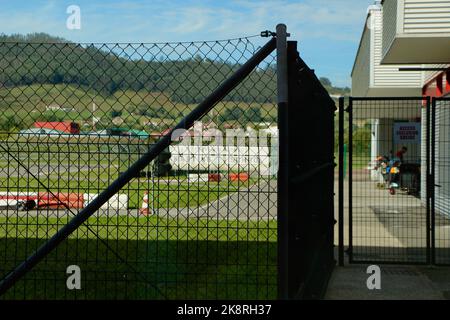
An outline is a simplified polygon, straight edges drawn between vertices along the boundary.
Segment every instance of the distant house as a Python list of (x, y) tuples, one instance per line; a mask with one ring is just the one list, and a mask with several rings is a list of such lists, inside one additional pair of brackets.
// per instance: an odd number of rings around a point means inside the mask
[(61, 122), (35, 122), (34, 125), (35, 128), (44, 128), (58, 131), (63, 133), (76, 134), (80, 134), (80, 125), (77, 123), (69, 121), (65, 121)]
[(118, 127), (116, 128), (110, 128), (106, 129), (107, 134), (112, 136), (131, 137), (136, 137), (140, 139), (147, 139), (150, 135), (145, 131), (140, 130), (132, 129)]
[(54, 104), (46, 106), (46, 111), (57, 111), (61, 109), (61, 106)]
[(129, 136), (133, 137), (137, 137), (141, 139), (145, 139), (149, 138), (150, 135), (145, 131), (141, 130), (132, 129), (128, 130), (128, 132)]
[(270, 127), (265, 129), (261, 129), (260, 132), (262, 132), (266, 134), (269, 134), (275, 137), (277, 137), (279, 133), (278, 128), (278, 126), (274, 125), (275, 126), (270, 126)]
[(100, 131), (96, 131), (88, 132), (87, 135), (91, 136), (95, 136), (99, 137), (104, 136), (109, 136), (109, 134), (107, 130), (98, 130)]
[(66, 107), (55, 104), (51, 104), (51, 105), (46, 106), (46, 111), (58, 111), (71, 112), (75, 111), (75, 109), (71, 107)]

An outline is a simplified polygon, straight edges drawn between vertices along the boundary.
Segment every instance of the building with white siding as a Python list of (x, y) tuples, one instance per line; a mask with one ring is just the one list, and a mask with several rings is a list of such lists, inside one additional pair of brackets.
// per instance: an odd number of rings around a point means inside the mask
[[(352, 97), (396, 97), (400, 96), (419, 97), (422, 92), (423, 75), (421, 71), (403, 72), (398, 69), (402, 67), (420, 67), (420, 65), (381, 65), (382, 55), (383, 29), (383, 9), (380, 3), (369, 7), (368, 12), (359, 47), (352, 72)], [(371, 123), (372, 130), (371, 153), (370, 157), (373, 161), (378, 155), (387, 155), (403, 146), (394, 144), (393, 135), (393, 130), (395, 122), (402, 122), (417, 121), (421, 116), (420, 102), (403, 104), (401, 109), (388, 107), (385, 103), (380, 101), (377, 108), (377, 101), (372, 101), (370, 108), (353, 108), (353, 115), (355, 119), (368, 119)], [(408, 145), (409, 151), (407, 155), (410, 161), (417, 161), (420, 157), (420, 144)], [(377, 179), (377, 172), (372, 172), (373, 179)]]
[(383, 25), (385, 31), (383, 35), (383, 64), (400, 64), (411, 63), (430, 64), (447, 63), (450, 56), (450, 48), (449, 44), (450, 34), (450, 1), (444, 0), (382, 0), (383, 12)]
[[(400, 97), (413, 96), (450, 97), (450, 0), (384, 0), (369, 8), (359, 47), (352, 72), (352, 95), (364, 97)], [(419, 104), (402, 105), (394, 111), (372, 103), (370, 111), (365, 110), (365, 114), (358, 114), (356, 109), (354, 117), (369, 118), (372, 124), (371, 158), (396, 148), (393, 139), (393, 126), (396, 121), (413, 121), (413, 118), (419, 118), (422, 124), (426, 123), (426, 108)], [(438, 102), (436, 106), (435, 153), (435, 179), (438, 186), (435, 191), (437, 211), (450, 215), (450, 102), (445, 106)], [(412, 156), (422, 158), (422, 167), (425, 167), (425, 130), (422, 130), (421, 144), (417, 146)], [(416, 71), (400, 71), (399, 68), (415, 68)], [(425, 172), (422, 168), (422, 186), (425, 185)], [(434, 68), (437, 70), (423, 71), (417, 70)], [(425, 188), (422, 188), (422, 196), (425, 197)]]
[[(382, 1), (383, 9), (383, 25), (388, 32), (383, 33), (383, 55), (382, 64), (399, 63), (420, 63), (426, 69), (437, 69), (433, 71), (423, 71), (422, 92), (423, 96), (440, 97), (450, 97), (450, 45), (450, 0), (386, 0)], [(435, 160), (435, 206), (437, 211), (446, 215), (450, 215), (450, 113), (450, 104), (437, 101), (435, 111), (435, 148), (434, 152)], [(422, 145), (422, 164), (426, 154), (425, 146)], [(425, 190), (422, 190), (422, 198), (425, 198)], [(425, 120), (425, 110), (423, 110), (423, 120)], [(425, 183), (424, 176), (421, 183)]]
[(403, 72), (399, 71), (399, 67), (421, 67), (418, 65), (381, 65), (382, 56), (383, 28), (383, 10), (381, 5), (374, 5), (369, 8), (359, 47), (354, 64), (352, 72), (352, 95), (365, 97), (390, 96), (420, 96), (422, 84), (422, 72), (418, 71), (414, 72)]

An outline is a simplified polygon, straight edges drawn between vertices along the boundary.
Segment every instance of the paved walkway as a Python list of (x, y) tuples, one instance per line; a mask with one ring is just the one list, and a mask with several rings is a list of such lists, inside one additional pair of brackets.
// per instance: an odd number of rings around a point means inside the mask
[[(377, 188), (375, 182), (359, 179), (353, 183), (353, 234), (354, 258), (360, 260), (380, 260), (389, 261), (420, 262), (426, 258), (426, 210), (420, 199), (400, 193), (393, 196), (389, 195), (387, 190)], [(329, 283), (326, 299), (450, 299), (450, 267), (445, 267), (402, 265), (379, 265), (381, 269), (381, 290), (368, 290), (366, 283), (369, 276), (366, 272), (368, 264), (349, 264), (347, 260), (344, 267), (336, 267)], [(437, 215), (436, 235), (437, 257), (442, 262), (450, 263), (450, 220), (441, 216)], [(348, 187), (346, 180), (345, 185), (345, 208), (344, 212), (345, 246), (348, 247), (349, 232)], [(338, 243), (338, 230), (336, 225), (335, 242)], [(337, 218), (337, 205), (338, 197), (336, 197), (336, 220)]]
[(445, 299), (450, 300), (450, 267), (414, 266), (405, 266), (379, 265), (381, 270), (381, 290), (369, 290), (366, 283), (369, 276), (366, 272), (368, 265), (349, 265), (347, 264), (343, 267), (336, 267), (330, 280), (325, 299), (330, 300), (441, 300)]

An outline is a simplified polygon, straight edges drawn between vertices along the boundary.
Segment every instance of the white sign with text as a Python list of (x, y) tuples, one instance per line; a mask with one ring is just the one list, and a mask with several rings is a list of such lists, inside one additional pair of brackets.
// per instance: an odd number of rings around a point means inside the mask
[(406, 122), (402, 123), (398, 122), (394, 124), (394, 144), (416, 144), (420, 143), (421, 129), (421, 124), (418, 122)]

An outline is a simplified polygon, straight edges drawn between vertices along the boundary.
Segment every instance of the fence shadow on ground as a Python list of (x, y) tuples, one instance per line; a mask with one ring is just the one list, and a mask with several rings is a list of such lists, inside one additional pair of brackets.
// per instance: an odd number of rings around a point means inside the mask
[[(78, 239), (69, 239), (64, 242), (39, 265), (2, 297), (4, 299), (179, 299), (277, 299), (277, 259), (276, 242), (222, 241), (147, 241), (106, 240), (107, 245), (122, 256), (126, 263), (117, 258), (105, 245), (96, 240)], [(7, 257), (26, 256), (27, 248), (35, 248), (45, 240), (9, 238), (0, 240), (0, 247), (6, 248), (0, 252), (0, 260), (4, 262), (0, 271), (3, 275), (16, 265), (16, 261)], [(78, 265), (81, 270), (81, 290), (68, 290), (66, 284), (67, 279), (66, 268), (70, 264)]]

